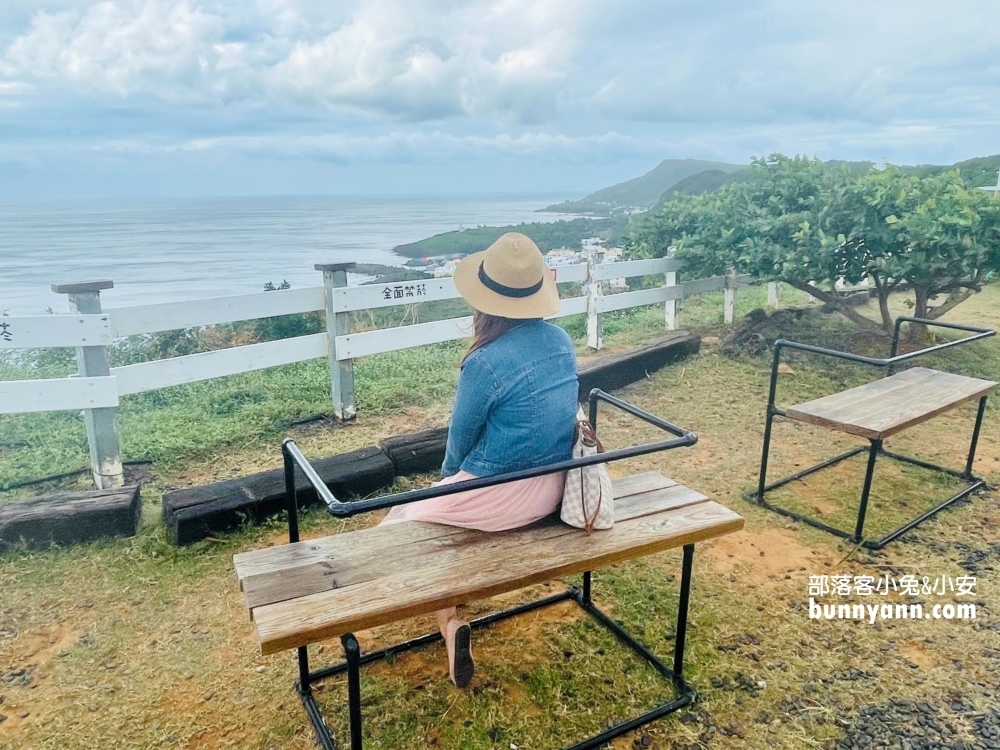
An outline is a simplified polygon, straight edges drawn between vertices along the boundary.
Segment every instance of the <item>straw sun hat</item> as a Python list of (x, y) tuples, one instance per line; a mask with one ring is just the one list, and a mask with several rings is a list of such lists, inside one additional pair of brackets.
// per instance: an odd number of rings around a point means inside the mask
[(476, 310), (491, 315), (514, 319), (542, 318), (555, 314), (561, 308), (554, 276), (544, 262), (541, 252), (533, 241), (524, 234), (512, 232), (503, 235), (484, 251), (469, 255), (460, 262), (454, 272), (454, 283), (460, 294)]

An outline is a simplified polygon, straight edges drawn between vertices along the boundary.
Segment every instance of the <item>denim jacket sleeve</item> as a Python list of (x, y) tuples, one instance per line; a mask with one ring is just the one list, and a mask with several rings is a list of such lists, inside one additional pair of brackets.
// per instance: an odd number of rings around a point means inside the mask
[(476, 445), (486, 424), (490, 406), (496, 392), (495, 379), (492, 369), (482, 358), (473, 354), (463, 364), (458, 383), (451, 421), (448, 432), (446, 453), (441, 472), (444, 477), (452, 476), (459, 471), (463, 462)]

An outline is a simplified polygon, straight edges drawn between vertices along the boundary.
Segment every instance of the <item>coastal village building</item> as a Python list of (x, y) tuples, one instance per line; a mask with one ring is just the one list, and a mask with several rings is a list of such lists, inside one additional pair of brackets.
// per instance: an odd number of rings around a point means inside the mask
[[(550, 268), (585, 263), (590, 252), (603, 251), (603, 262), (615, 262), (621, 260), (623, 251), (621, 247), (603, 248), (600, 238), (582, 239), (580, 248), (558, 248), (547, 251), (544, 255), (545, 262)], [(425, 257), (408, 262), (408, 266), (418, 268), (432, 274), (436, 278), (444, 278), (452, 276), (456, 267), (464, 255), (454, 254), (446, 256)], [(612, 291), (627, 289), (626, 278), (609, 279), (608, 284)]]

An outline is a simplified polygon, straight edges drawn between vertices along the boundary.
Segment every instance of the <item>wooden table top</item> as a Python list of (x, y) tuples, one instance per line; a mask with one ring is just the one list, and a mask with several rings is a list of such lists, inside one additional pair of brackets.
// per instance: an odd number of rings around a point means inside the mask
[(794, 406), (785, 410), (787, 417), (871, 439), (882, 439), (930, 419), (963, 403), (978, 399), (995, 389), (999, 383), (919, 367), (915, 367), (891, 376), (835, 394)]
[(736, 513), (654, 471), (615, 480), (615, 527), (594, 533), (589, 536), (552, 518), (521, 530), (489, 533), (417, 521), (367, 529), (235, 555), (235, 567), (264, 655), (491, 596), (628, 559), (701, 541), (741, 529), (745, 521)]

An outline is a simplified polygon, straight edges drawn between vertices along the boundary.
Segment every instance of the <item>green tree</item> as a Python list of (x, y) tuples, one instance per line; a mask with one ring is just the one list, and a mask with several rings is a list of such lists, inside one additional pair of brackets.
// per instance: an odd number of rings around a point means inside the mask
[[(812, 295), (863, 327), (891, 332), (893, 323), (888, 307), (889, 294), (906, 286), (914, 291), (914, 315), (934, 320), (980, 290), (989, 274), (1000, 269), (1000, 203), (984, 192), (966, 188), (957, 171), (925, 177), (909, 175), (895, 167), (858, 174), (841, 167), (827, 168), (820, 161), (775, 155), (767, 159), (753, 159), (746, 182), (729, 184), (716, 194), (677, 197), (633, 222), (627, 244), (634, 257), (662, 257), (671, 246), (694, 274), (711, 274), (733, 269), (767, 281), (780, 280)], [(872, 321), (850, 306), (835, 286), (838, 279), (854, 284), (870, 278), (878, 295), (881, 321)]]
[[(921, 178), (907, 175), (891, 167), (884, 172), (865, 175), (856, 186), (875, 226), (866, 241), (870, 245), (881, 242), (880, 252), (873, 254), (869, 274), (880, 289), (880, 302), (896, 286), (904, 282), (914, 291), (914, 314), (919, 318), (937, 319), (980, 290), (990, 274), (1000, 269), (1000, 204), (991, 195), (976, 189), (968, 189), (957, 171)], [(883, 325), (889, 325), (889, 313), (882, 303)]]

